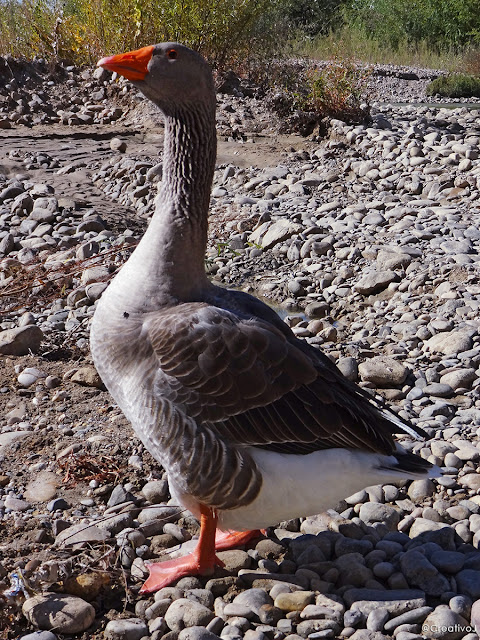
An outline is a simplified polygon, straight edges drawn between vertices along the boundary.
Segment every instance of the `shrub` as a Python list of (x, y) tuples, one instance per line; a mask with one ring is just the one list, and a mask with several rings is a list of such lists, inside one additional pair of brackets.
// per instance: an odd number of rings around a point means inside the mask
[(439, 95), (443, 97), (455, 98), (474, 97), (480, 97), (480, 78), (475, 76), (464, 74), (448, 74), (450, 75), (438, 77), (428, 84), (426, 91), (428, 95)]
[(365, 37), (378, 39), (396, 47), (406, 37), (410, 43), (415, 44), (424, 41), (433, 49), (437, 51), (463, 47), (470, 43), (480, 42), (480, 13), (478, 9), (478, 0), (418, 0), (414, 3), (409, 0), (355, 0), (346, 8), (347, 22), (356, 23), (363, 31)]
[(36, 54), (46, 57), (57, 55), (78, 63), (94, 62), (102, 55), (124, 51), (160, 41), (178, 40), (202, 53), (217, 67), (224, 67), (236, 59), (255, 54), (257, 44), (262, 52), (266, 42), (273, 43), (273, 37), (269, 37), (274, 25), (270, 20), (278, 1), (256, 0), (66, 0), (62, 4), (48, 0), (0, 0), (0, 54), (24, 55), (30, 57)]
[(331, 118), (339, 119), (349, 123), (363, 122), (369, 118), (370, 111), (367, 94), (367, 79), (370, 73), (358, 65), (352, 60), (334, 57), (322, 68), (315, 66), (302, 71), (298, 70), (294, 81), (291, 74), (284, 75), (290, 84), (281, 87), (269, 100), (269, 106), (287, 121), (287, 128), (299, 131), (303, 135), (309, 135), (319, 124), (322, 131), (325, 127), (325, 120)]
[(316, 111), (324, 116), (332, 117), (349, 122), (358, 122), (364, 120), (368, 113), (368, 107), (361, 104), (367, 102), (366, 93), (366, 83), (369, 73), (350, 59), (342, 59), (336, 56), (322, 69), (314, 68), (307, 73), (307, 84), (308, 92), (304, 99), (304, 104), (307, 109)]

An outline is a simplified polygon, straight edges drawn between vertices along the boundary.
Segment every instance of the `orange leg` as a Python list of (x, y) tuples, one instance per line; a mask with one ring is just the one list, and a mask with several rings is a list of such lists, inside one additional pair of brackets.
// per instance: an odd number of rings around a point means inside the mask
[(217, 529), (215, 540), (215, 550), (219, 551), (231, 549), (245, 544), (251, 540), (259, 537), (265, 531), (256, 530), (252, 530), (241, 532), (230, 531), (224, 532)]
[(215, 556), (215, 536), (217, 517), (212, 509), (201, 505), (200, 534), (198, 544), (194, 551), (186, 556), (163, 562), (145, 564), (151, 574), (141, 588), (140, 593), (151, 593), (169, 585), (176, 580), (186, 576), (213, 572), (215, 564), (222, 564)]
[(223, 550), (238, 546), (259, 535), (259, 531), (233, 532), (226, 532), (216, 531), (217, 517), (213, 510), (201, 505), (200, 535), (198, 543), (194, 551), (186, 556), (162, 562), (152, 563), (145, 563), (150, 574), (140, 590), (141, 594), (151, 593), (171, 584), (178, 579), (189, 575), (208, 574), (213, 572), (215, 565), (222, 566), (224, 565), (215, 555), (215, 550)]

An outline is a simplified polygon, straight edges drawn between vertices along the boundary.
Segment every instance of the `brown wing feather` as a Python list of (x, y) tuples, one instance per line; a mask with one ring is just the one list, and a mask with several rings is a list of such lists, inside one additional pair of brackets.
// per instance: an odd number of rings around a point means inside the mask
[(181, 404), (186, 414), (215, 432), (224, 440), (243, 446), (251, 445), (283, 452), (302, 454), (333, 447), (349, 447), (390, 454), (395, 446), (392, 436), (393, 426), (387, 417), (372, 404), (364, 392), (344, 378), (333, 364), (323, 354), (295, 338), (287, 328), (281, 328), (262, 318), (247, 317), (204, 303), (186, 303), (153, 315), (146, 326), (159, 367), (157, 392)]

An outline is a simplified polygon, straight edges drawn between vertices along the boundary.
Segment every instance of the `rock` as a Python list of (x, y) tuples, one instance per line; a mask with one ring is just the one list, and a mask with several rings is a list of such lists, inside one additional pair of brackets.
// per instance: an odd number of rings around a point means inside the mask
[(469, 625), (467, 621), (458, 614), (453, 612), (445, 605), (439, 605), (434, 611), (427, 616), (422, 625), (422, 636), (428, 639), (455, 640), (459, 640), (466, 635), (465, 631)]
[(434, 495), (435, 491), (435, 486), (431, 479), (426, 478), (424, 479), (414, 480), (410, 485), (408, 489), (408, 495), (414, 502), (421, 500), (426, 497)]
[(121, 153), (122, 153), (126, 152), (127, 146), (126, 142), (116, 137), (110, 141), (110, 147), (113, 151), (117, 151)]
[(441, 574), (438, 571), (422, 553), (415, 548), (406, 552), (400, 559), (400, 567), (409, 584), (419, 587), (428, 595), (435, 596), (439, 596), (449, 590), (450, 585), (447, 579)]
[(44, 338), (43, 333), (40, 328), (35, 325), (29, 325), (12, 329), (8, 329), (0, 332), (0, 354), (18, 356), (26, 355), (30, 352), (37, 353), (40, 347), (41, 342)]
[(476, 570), (467, 568), (457, 573), (456, 578), (458, 589), (460, 593), (469, 597), (474, 601), (480, 599), (480, 570)]
[(143, 494), (148, 501), (153, 504), (158, 504), (163, 502), (167, 499), (168, 493), (168, 482), (166, 478), (161, 480), (153, 480), (148, 482), (143, 486), (142, 491)]
[(178, 640), (219, 640), (219, 636), (213, 633), (204, 627), (200, 626), (192, 626), (184, 629), (180, 632), (178, 636)]
[(121, 619), (109, 621), (105, 627), (104, 636), (106, 640), (139, 640), (145, 636), (149, 636), (149, 630), (144, 621), (138, 618), (131, 618), (127, 619)]
[(5, 508), (14, 511), (26, 511), (31, 508), (31, 504), (28, 502), (10, 495), (7, 495), (4, 502)]
[(32, 624), (38, 628), (43, 629), (54, 629), (57, 633), (73, 634), (83, 632), (89, 628), (95, 619), (95, 610), (92, 605), (77, 597), (63, 594), (46, 593), (46, 594), (33, 596), (25, 601), (22, 608), (23, 613)]
[(480, 474), (470, 473), (458, 479), (459, 483), (463, 486), (469, 489), (476, 491), (480, 490)]
[(181, 631), (184, 627), (188, 627), (206, 625), (214, 618), (214, 613), (204, 606), (194, 601), (185, 598), (181, 598), (172, 602), (165, 615), (165, 620), (169, 628), (173, 631)]
[(81, 524), (74, 525), (62, 531), (56, 536), (55, 545), (61, 548), (82, 543), (97, 542), (103, 542), (111, 536), (108, 531), (93, 525)]
[(58, 640), (56, 635), (50, 631), (45, 630), (43, 631), (38, 631), (21, 636), (21, 640)]
[(389, 620), (384, 626), (384, 630), (387, 632), (391, 632), (393, 631), (402, 625), (419, 623), (423, 622), (426, 617), (432, 612), (432, 608), (427, 606), (415, 609)]
[(250, 242), (260, 245), (262, 248), (267, 249), (271, 248), (280, 242), (289, 238), (293, 235), (301, 232), (302, 226), (296, 223), (293, 223), (287, 220), (280, 220), (274, 223), (267, 223), (267, 227), (261, 226), (250, 235)]
[(359, 364), (358, 368), (361, 379), (365, 382), (370, 382), (380, 387), (400, 386), (405, 380), (408, 372), (405, 366), (393, 358), (386, 356), (375, 356)]
[(301, 611), (309, 604), (313, 603), (315, 599), (314, 593), (310, 591), (298, 591), (290, 593), (290, 592), (281, 593), (275, 598), (274, 605), (284, 611)]
[(386, 270), (388, 271), (375, 271), (365, 275), (361, 279), (354, 287), (354, 289), (363, 295), (368, 295), (378, 293), (384, 290), (390, 283), (398, 281), (399, 279), (397, 275), (394, 271)]
[(246, 569), (251, 567), (252, 563), (251, 557), (246, 552), (239, 549), (234, 549), (230, 550), (217, 552), (217, 556), (224, 564), (225, 570), (229, 572), (236, 572), (242, 569)]
[(111, 577), (105, 572), (97, 571), (84, 573), (68, 578), (64, 582), (64, 589), (65, 593), (76, 596), (88, 601), (91, 601), (95, 599), (103, 588), (111, 583)]
[(36, 477), (28, 483), (25, 492), (25, 498), (31, 502), (47, 502), (53, 498), (57, 491), (58, 481), (58, 477), (50, 471), (40, 471), (37, 477)]
[(362, 520), (368, 524), (371, 524), (377, 522), (384, 522), (390, 529), (395, 529), (400, 519), (399, 512), (393, 507), (380, 503), (368, 502), (361, 505), (359, 515)]
[(480, 600), (476, 600), (473, 604), (471, 610), (471, 624), (477, 628), (478, 629), (480, 629)]
[(465, 369), (458, 369), (454, 371), (448, 373), (444, 375), (440, 378), (440, 383), (449, 385), (452, 389), (456, 390), (460, 388), (470, 388), (472, 383), (477, 377), (475, 370), (472, 368)]
[(416, 537), (427, 532), (435, 532), (440, 530), (444, 528), (448, 528), (448, 524), (441, 522), (436, 522), (423, 518), (418, 517), (414, 521), (410, 529), (409, 535), (412, 539)]
[(373, 610), (381, 607), (386, 609), (390, 614), (393, 617), (412, 610), (417, 609), (426, 605), (425, 596), (423, 591), (411, 589), (394, 589), (390, 590), (368, 589), (350, 589), (345, 592), (343, 597), (347, 605), (353, 610), (362, 612), (366, 617)]
[(337, 366), (343, 375), (348, 379), (354, 382), (358, 381), (358, 364), (355, 358), (351, 357), (346, 357), (338, 359)]
[(72, 375), (71, 379), (72, 381), (84, 386), (94, 387), (100, 389), (104, 389), (103, 383), (94, 366), (90, 365), (81, 367)]
[(472, 339), (469, 332), (461, 331), (452, 331), (448, 332), (443, 332), (432, 336), (429, 340), (425, 341), (424, 345), (429, 351), (438, 352), (446, 354), (454, 354), (466, 351), (472, 347)]

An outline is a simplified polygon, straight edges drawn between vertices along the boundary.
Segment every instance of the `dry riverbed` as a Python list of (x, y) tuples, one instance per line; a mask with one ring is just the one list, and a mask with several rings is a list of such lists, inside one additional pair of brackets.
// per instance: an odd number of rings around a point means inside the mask
[(479, 640), (473, 625), (480, 622), (480, 443), (480, 232), (478, 228), (480, 184), (480, 118), (476, 110), (387, 105), (391, 102), (423, 101), (426, 82), (435, 72), (387, 68), (373, 77), (378, 103), (371, 122), (354, 127), (334, 120), (326, 138), (279, 135), (274, 116), (266, 111), (259, 96), (219, 94), (219, 150), (211, 206), (211, 223), (207, 269), (218, 282), (259, 293), (278, 306), (297, 335), (322, 348), (350, 378), (388, 399), (398, 411), (425, 429), (428, 441), (403, 443), (445, 469), (443, 479), (365, 489), (323, 515), (278, 524), (247, 549), (220, 553), (226, 567), (205, 578), (187, 578), (149, 598), (138, 596), (146, 561), (188, 546), (197, 532), (196, 522), (170, 501), (164, 473), (143, 448), (95, 374), (89, 354), (88, 332), (97, 299), (137, 242), (150, 217), (162, 171), (162, 127), (155, 113), (137, 101), (125, 86), (96, 71), (68, 69), (50, 77), (40, 69), (27, 68), (0, 95), (0, 431), (0, 639), (11, 640), (109, 639), (114, 640), (289, 640), (335, 638), (366, 640), (437, 638)]

